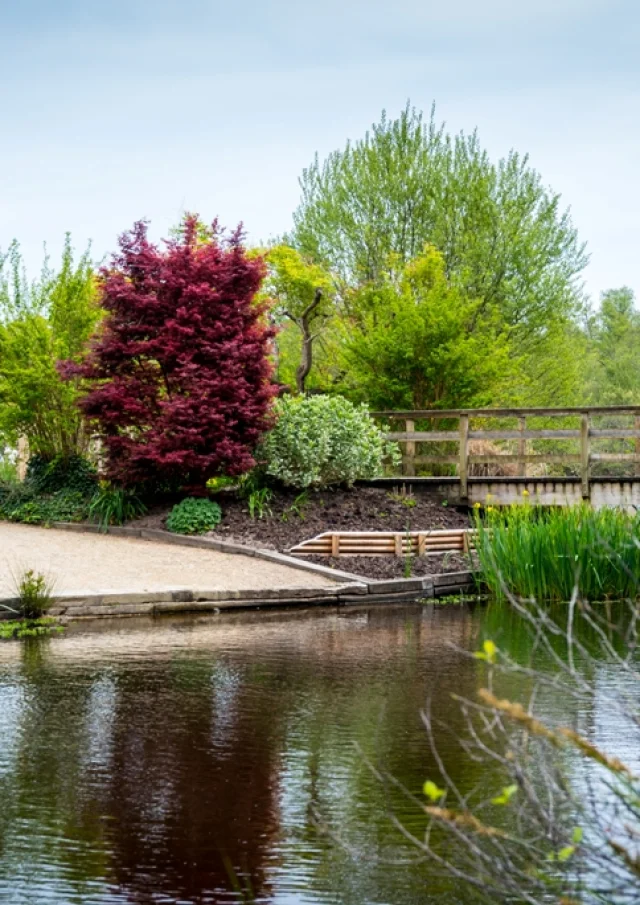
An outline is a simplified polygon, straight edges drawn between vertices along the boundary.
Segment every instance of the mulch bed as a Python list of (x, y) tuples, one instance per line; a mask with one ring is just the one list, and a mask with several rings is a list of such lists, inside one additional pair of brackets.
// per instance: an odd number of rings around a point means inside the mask
[[(262, 519), (250, 519), (246, 500), (237, 498), (234, 494), (221, 493), (216, 498), (222, 507), (223, 519), (217, 530), (208, 535), (219, 539), (284, 552), (299, 543), (326, 531), (411, 531), (469, 527), (469, 513), (442, 504), (419, 494), (407, 496), (381, 488), (359, 487), (353, 489), (311, 492), (302, 497), (294, 492), (278, 492), (274, 494)], [(337, 559), (315, 556), (304, 559), (376, 579), (404, 577), (406, 565), (404, 559), (391, 556), (371, 557), (341, 557)], [(413, 558), (412, 575), (418, 576), (468, 568), (465, 558), (455, 553), (436, 556)], [(133, 523), (134, 527), (163, 528), (169, 509), (165, 507), (152, 510), (147, 516)]]

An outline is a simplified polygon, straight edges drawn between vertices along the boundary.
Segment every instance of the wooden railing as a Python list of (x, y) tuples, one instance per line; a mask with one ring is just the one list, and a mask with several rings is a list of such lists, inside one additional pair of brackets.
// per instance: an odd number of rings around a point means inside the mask
[[(580, 478), (583, 497), (588, 498), (593, 464), (605, 462), (633, 465), (633, 475), (640, 479), (640, 406), (575, 408), (471, 409), (373, 412), (372, 416), (386, 424), (402, 423), (405, 429), (386, 432), (387, 438), (403, 445), (402, 469), (404, 476), (415, 476), (417, 466), (455, 466), (460, 483), (460, 498), (466, 498), (469, 475), (474, 465), (502, 465), (515, 463), (517, 476), (526, 477), (528, 465), (569, 467)], [(574, 452), (529, 452), (537, 441), (572, 441)], [(510, 441), (517, 451), (474, 453), (470, 448), (470, 442), (480, 440), (493, 444)], [(633, 444), (633, 452), (593, 451), (593, 441), (622, 440)], [(533, 429), (529, 423), (534, 419), (571, 419), (576, 422), (576, 427), (552, 429), (547, 428)], [(453, 443), (458, 445), (457, 453), (418, 454), (417, 444)], [(438, 430), (438, 421), (457, 421), (457, 429)], [(513, 420), (514, 428), (487, 426), (487, 422)], [(616, 421), (616, 426), (595, 426), (593, 421)], [(416, 422), (428, 422), (429, 429), (416, 430)], [(617, 426), (619, 421), (630, 422), (624, 427)], [(479, 421), (485, 425), (474, 426)]]

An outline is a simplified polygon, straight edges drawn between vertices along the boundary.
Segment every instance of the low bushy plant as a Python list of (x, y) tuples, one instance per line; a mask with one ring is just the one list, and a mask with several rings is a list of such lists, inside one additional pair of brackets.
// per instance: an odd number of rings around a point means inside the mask
[(277, 420), (275, 426), (263, 442), (257, 456), (267, 475), (286, 486), (302, 490), (311, 487), (321, 488), (339, 485), (352, 485), (357, 479), (369, 479), (383, 475), (383, 461), (389, 457), (395, 465), (400, 458), (397, 446), (386, 442), (382, 433), (370, 417), (365, 405), (356, 406), (341, 396), (317, 396), (308, 397), (284, 397), (275, 404)]
[(166, 526), (170, 532), (187, 535), (194, 535), (203, 534), (214, 529), (220, 523), (222, 516), (221, 508), (217, 503), (205, 498), (186, 498), (173, 507), (167, 519)]
[(594, 510), (588, 504), (572, 507), (559, 507), (543, 510), (536, 506), (526, 504), (498, 509), (489, 508), (485, 514), (476, 513), (477, 540), (476, 547), (483, 578), (494, 593), (501, 596), (506, 589), (520, 598), (535, 599), (541, 602), (570, 600), (576, 587), (582, 599), (594, 601), (615, 598), (635, 598), (638, 593), (638, 577), (640, 573), (640, 514), (632, 515), (623, 510), (608, 508)]
[(53, 602), (53, 586), (51, 581), (44, 575), (32, 569), (25, 569), (15, 581), (18, 600), (17, 612), (23, 620), (38, 620), (44, 615)]
[(11, 521), (29, 524), (50, 524), (54, 522), (77, 522), (86, 519), (89, 513), (89, 501), (81, 492), (63, 490), (47, 496), (35, 494), (28, 485), (18, 485), (8, 488), (0, 487), (0, 517)]
[(97, 473), (93, 465), (84, 457), (77, 455), (64, 457), (59, 455), (51, 459), (38, 455), (32, 455), (29, 460), (27, 468), (26, 483), (32, 486), (37, 494), (52, 494), (62, 491), (70, 491), (90, 497), (95, 492), (97, 485)]
[(104, 531), (111, 525), (120, 525), (146, 514), (147, 506), (133, 490), (114, 487), (106, 484), (99, 487), (89, 505), (89, 515), (91, 519), (99, 524)]

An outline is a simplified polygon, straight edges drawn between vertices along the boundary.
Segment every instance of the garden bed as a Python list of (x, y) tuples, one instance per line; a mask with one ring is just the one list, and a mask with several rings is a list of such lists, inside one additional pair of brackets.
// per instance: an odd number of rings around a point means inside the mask
[[(276, 492), (264, 505), (262, 517), (251, 517), (247, 500), (230, 493), (221, 493), (216, 498), (222, 507), (223, 517), (218, 529), (207, 536), (236, 543), (287, 553), (294, 546), (325, 531), (387, 531), (435, 530), (449, 528), (468, 528), (470, 522), (468, 514), (420, 495), (404, 496), (384, 488), (357, 487), (352, 489), (312, 492), (302, 495), (292, 492)], [(408, 565), (403, 558), (391, 556), (370, 557), (354, 556), (333, 559), (313, 556), (304, 559), (375, 579), (405, 577)], [(463, 570), (468, 567), (464, 558), (456, 553), (416, 558), (411, 559), (411, 576), (417, 576)], [(157, 507), (130, 526), (157, 529), (163, 529), (169, 512), (168, 507)]]

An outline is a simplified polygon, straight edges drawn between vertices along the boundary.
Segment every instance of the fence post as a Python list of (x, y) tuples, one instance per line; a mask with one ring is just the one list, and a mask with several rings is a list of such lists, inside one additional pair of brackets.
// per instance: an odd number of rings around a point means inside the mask
[(468, 479), (468, 446), (469, 418), (469, 414), (461, 414), (459, 422), (459, 468), (460, 490), (460, 500), (466, 500), (468, 496), (468, 491), (467, 487)]
[(581, 416), (581, 449), (580, 453), (581, 459), (580, 473), (581, 477), (581, 489), (583, 499), (590, 499), (589, 477), (590, 465), (590, 440), (589, 436), (590, 418), (588, 414)]
[[(415, 441), (410, 440), (405, 443), (405, 455), (403, 458), (403, 472), (405, 476), (415, 476), (415, 461), (416, 445)], [(406, 420), (405, 425), (406, 434), (414, 433), (415, 429), (415, 424), (413, 420)]]
[[(637, 435), (635, 439), (635, 453), (637, 457), (640, 457), (640, 416), (635, 416), (635, 428)], [(640, 476), (640, 461), (636, 460), (634, 464), (634, 476)]]
[[(518, 441), (518, 455), (524, 459), (527, 451), (527, 440), (522, 436)], [(518, 461), (518, 476), (525, 477), (527, 469), (526, 468), (526, 461)], [(526, 429), (526, 416), (521, 416), (519, 419), (519, 430), (522, 434)]]

